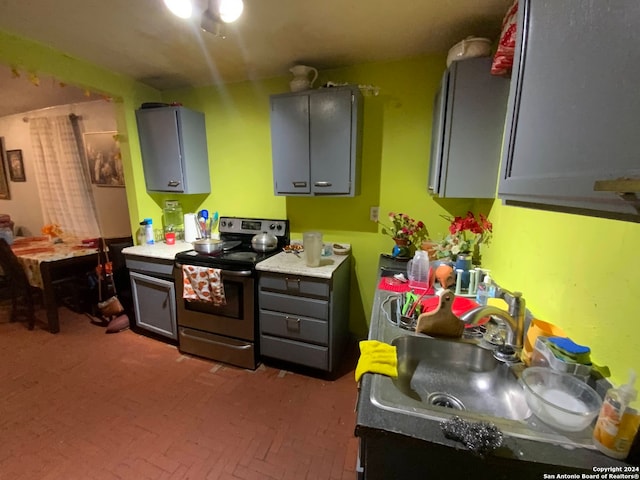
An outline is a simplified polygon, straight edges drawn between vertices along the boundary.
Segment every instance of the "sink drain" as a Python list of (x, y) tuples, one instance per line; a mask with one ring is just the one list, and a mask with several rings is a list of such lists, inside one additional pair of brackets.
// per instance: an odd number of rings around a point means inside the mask
[(465, 410), (463, 403), (455, 397), (449, 394), (438, 392), (430, 394), (426, 401), (431, 405), (458, 410)]

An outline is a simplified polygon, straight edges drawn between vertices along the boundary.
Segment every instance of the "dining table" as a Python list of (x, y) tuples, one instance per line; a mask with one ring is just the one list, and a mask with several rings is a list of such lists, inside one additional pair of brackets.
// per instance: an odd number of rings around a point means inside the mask
[(59, 333), (60, 325), (58, 313), (58, 300), (56, 294), (56, 284), (67, 279), (80, 278), (97, 267), (99, 260), (99, 252), (97, 246), (97, 241), (90, 241), (72, 237), (31, 236), (33, 237), (16, 237), (10, 247), (23, 267), (31, 285), (41, 289), (50, 333)]

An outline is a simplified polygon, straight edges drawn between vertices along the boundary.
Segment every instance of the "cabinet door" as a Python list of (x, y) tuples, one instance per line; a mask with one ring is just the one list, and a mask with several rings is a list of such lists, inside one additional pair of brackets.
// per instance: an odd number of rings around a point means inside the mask
[(581, 0), (523, 0), (519, 7), (518, 35), (508, 108), (508, 116), (499, 194), (508, 203), (558, 207), (562, 210), (605, 216), (615, 213), (638, 215), (633, 204), (624, 200), (614, 192), (594, 191), (595, 181), (640, 176), (638, 121), (640, 114), (640, 52), (637, 46), (640, 42), (640, 11), (635, 0), (606, 0), (585, 3)]
[(352, 107), (354, 99), (351, 90), (338, 90), (326, 89), (310, 95), (310, 165), (311, 187), (313, 193), (319, 195), (346, 195), (351, 192), (353, 183), (352, 174), (352, 164), (355, 160), (355, 155), (352, 149)]
[(432, 155), (433, 169), (430, 176), (432, 191), (441, 197), (454, 198), (494, 198), (498, 179), (498, 174), (509, 82), (504, 78), (491, 75), (490, 71), (492, 59), (488, 57), (461, 60), (452, 62), (443, 80), (441, 90), (436, 98), (436, 123), (432, 135)]
[(136, 114), (145, 179), (147, 190), (154, 191), (184, 193), (210, 193), (210, 183), (204, 114), (181, 107), (160, 107), (161, 108), (138, 109)]
[(172, 339), (177, 339), (177, 328), (175, 294), (175, 287), (173, 282), (159, 278), (153, 277), (135, 272), (130, 272), (131, 285), (137, 326), (144, 329)]
[(307, 194), (311, 193), (310, 180), (309, 155), (309, 97), (305, 95), (295, 95), (291, 96), (271, 96), (271, 130), (274, 189), (275, 195), (298, 194)]
[(170, 108), (155, 108), (153, 109), (140, 109), (136, 113), (146, 186), (148, 191), (169, 191), (182, 192), (184, 188), (184, 179), (181, 164), (180, 140), (178, 136), (178, 125), (177, 110)]
[(428, 188), (429, 192), (435, 194), (440, 194), (442, 154), (444, 136), (445, 114), (445, 99), (447, 95), (449, 73), (447, 69), (443, 76), (440, 87), (434, 99), (432, 119), (432, 133), (430, 153), (429, 179)]

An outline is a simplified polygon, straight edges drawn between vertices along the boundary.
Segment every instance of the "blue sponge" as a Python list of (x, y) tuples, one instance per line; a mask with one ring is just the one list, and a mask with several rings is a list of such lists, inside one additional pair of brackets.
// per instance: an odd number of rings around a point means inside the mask
[(551, 337), (547, 340), (556, 346), (560, 349), (564, 350), (567, 354), (574, 355), (581, 355), (590, 353), (590, 348), (588, 347), (577, 344), (569, 338), (561, 337)]

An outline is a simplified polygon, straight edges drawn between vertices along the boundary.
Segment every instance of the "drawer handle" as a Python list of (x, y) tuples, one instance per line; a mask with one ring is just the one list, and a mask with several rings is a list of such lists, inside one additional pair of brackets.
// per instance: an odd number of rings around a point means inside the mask
[(169, 181), (168, 183), (168, 187), (176, 187), (180, 185), (180, 183), (181, 182), (173, 180), (175, 181)]
[[(287, 291), (288, 290), (294, 290), (299, 291), (300, 289), (300, 278), (290, 279), (292, 278), (286, 277), (285, 278), (285, 282)], [(294, 284), (292, 289), (291, 285), (289, 284)]]
[(296, 188), (304, 188), (307, 186), (307, 182), (301, 181), (293, 181), (293, 186)]
[(314, 186), (319, 187), (331, 187), (332, 185), (332, 183), (327, 181), (321, 181), (317, 182), (314, 182)]
[(298, 333), (300, 332), (300, 324), (301, 322), (299, 318), (291, 318), (287, 316), (286, 318), (285, 316), (286, 326), (287, 330), (290, 331)]

